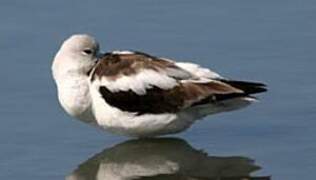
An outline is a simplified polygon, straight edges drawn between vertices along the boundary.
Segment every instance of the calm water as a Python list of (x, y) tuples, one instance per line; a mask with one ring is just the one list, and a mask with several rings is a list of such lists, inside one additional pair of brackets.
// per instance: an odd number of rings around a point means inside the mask
[[(191, 1), (187, 0), (161, 1), (136, 0), (127, 2), (110, 0), (102, 2), (91, 1), (87, 2), (28, 0), (30, 1), (2, 0), (0, 4), (0, 68), (0, 111), (1, 115), (0, 138), (0, 179), (43, 179), (47, 180), (101, 177), (116, 178), (134, 176), (156, 176), (156, 179), (175, 179), (181, 175), (187, 177), (250, 176), (254, 177), (267, 176), (282, 180), (313, 179), (316, 175), (316, 102), (315, 98), (316, 86), (316, 22), (316, 1), (311, 0), (265, 1)], [(99, 40), (104, 51), (116, 49), (137, 49), (157, 55), (195, 62), (211, 68), (226, 76), (247, 80), (257, 80), (265, 82), (269, 85), (270, 92), (260, 96), (261, 102), (243, 110), (209, 117), (195, 125), (186, 132), (176, 135), (177, 139), (165, 139), (154, 141), (132, 141), (106, 133), (74, 120), (66, 115), (58, 105), (56, 94), (50, 71), (51, 60), (63, 39), (76, 32), (85, 32), (95, 35)], [(175, 175), (162, 176), (167, 172)], [(173, 172), (179, 168), (178, 174)], [(127, 170), (138, 169), (132, 172)]]

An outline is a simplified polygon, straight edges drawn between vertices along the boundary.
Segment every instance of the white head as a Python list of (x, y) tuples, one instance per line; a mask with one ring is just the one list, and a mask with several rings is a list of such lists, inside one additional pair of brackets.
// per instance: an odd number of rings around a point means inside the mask
[(63, 42), (61, 47), (55, 57), (52, 68), (54, 77), (56, 80), (56, 76), (60, 76), (57, 74), (74, 73), (83, 74), (87, 74), (95, 64), (97, 60), (97, 56), (99, 55), (99, 45), (97, 41), (92, 37), (88, 35), (84, 34), (77, 34), (73, 35)]
[(61, 104), (67, 113), (80, 119), (88, 122), (93, 121), (94, 118), (91, 112), (91, 101), (89, 91), (89, 81), (88, 72), (92, 70), (95, 65), (98, 58), (99, 52), (99, 45), (97, 41), (92, 37), (88, 35), (81, 34), (77, 34), (72, 36), (63, 42), (63, 43), (56, 55), (53, 62), (52, 67), (53, 76), (57, 86), (58, 92), (58, 97)]

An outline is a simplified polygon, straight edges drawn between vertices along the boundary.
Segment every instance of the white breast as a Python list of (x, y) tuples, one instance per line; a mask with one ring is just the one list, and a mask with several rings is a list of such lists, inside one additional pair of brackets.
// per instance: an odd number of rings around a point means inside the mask
[(94, 118), (91, 109), (91, 100), (88, 83), (88, 78), (86, 77), (77, 76), (76, 79), (74, 75), (74, 77), (65, 77), (62, 81), (62, 83), (58, 83), (58, 97), (60, 102), (62, 106), (68, 114), (79, 119), (83, 121), (88, 122), (94, 121)]

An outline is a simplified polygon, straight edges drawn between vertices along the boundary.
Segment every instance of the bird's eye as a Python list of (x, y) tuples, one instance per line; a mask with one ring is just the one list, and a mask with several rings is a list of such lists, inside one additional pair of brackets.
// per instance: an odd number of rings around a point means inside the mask
[(92, 54), (92, 50), (91, 49), (87, 49), (83, 51), (84, 53), (88, 55)]

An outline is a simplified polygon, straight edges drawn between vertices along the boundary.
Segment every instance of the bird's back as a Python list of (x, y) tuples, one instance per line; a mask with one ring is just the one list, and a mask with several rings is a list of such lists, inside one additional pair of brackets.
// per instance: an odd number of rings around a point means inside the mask
[(142, 136), (179, 132), (187, 128), (197, 119), (201, 118), (209, 114), (237, 109), (246, 106), (255, 100), (250, 95), (265, 91), (265, 87), (263, 84), (228, 80), (209, 70), (190, 63), (177, 63), (168, 59), (160, 58), (143, 53), (137, 52), (125, 52), (123, 53), (117, 52), (105, 54), (100, 60), (92, 72), (90, 78), (93, 89), (92, 96), (94, 112), (97, 120), (100, 125), (115, 132), (131, 135)]

